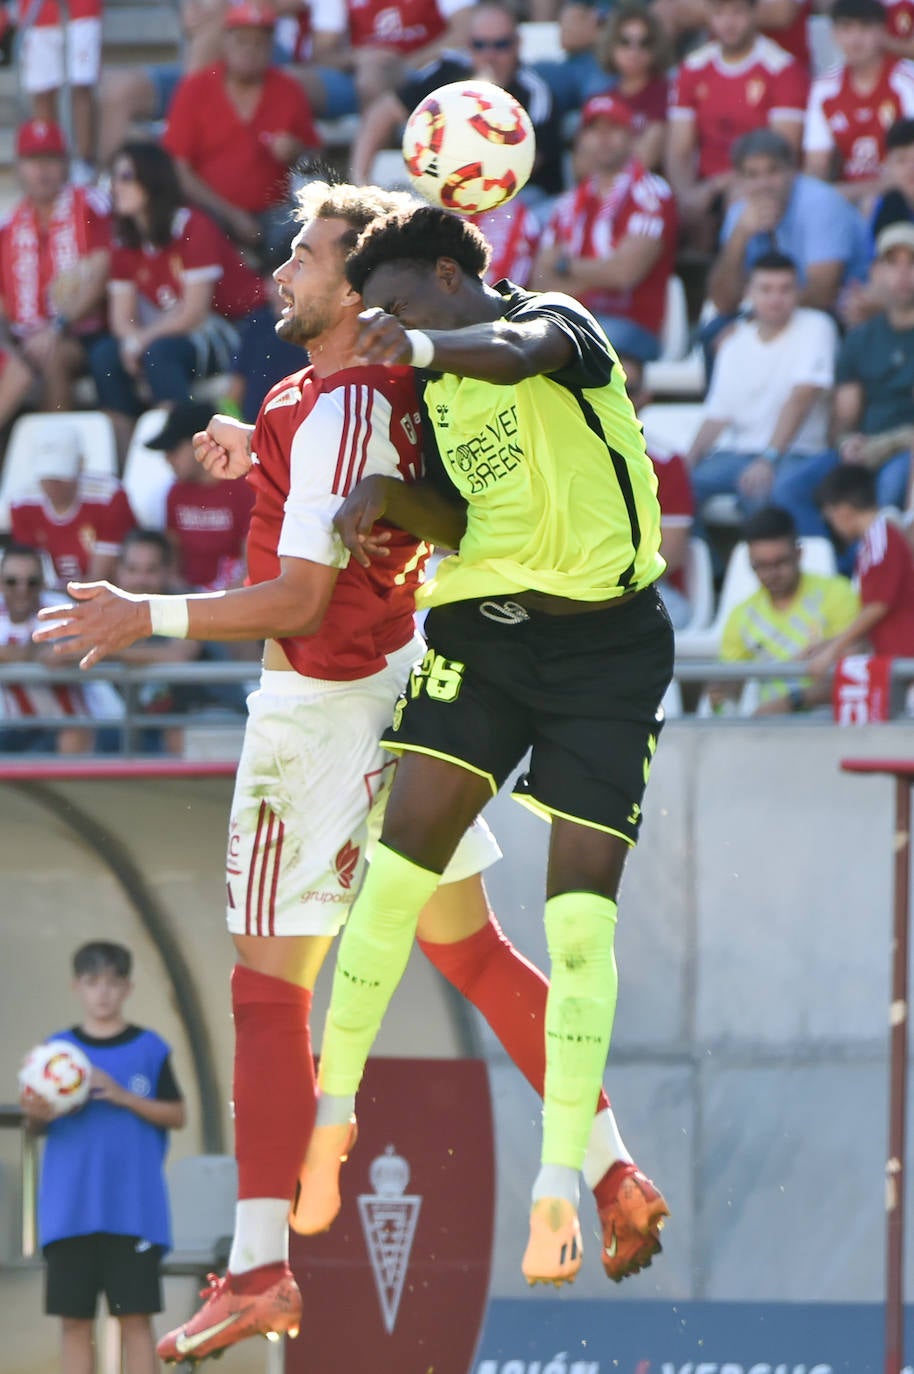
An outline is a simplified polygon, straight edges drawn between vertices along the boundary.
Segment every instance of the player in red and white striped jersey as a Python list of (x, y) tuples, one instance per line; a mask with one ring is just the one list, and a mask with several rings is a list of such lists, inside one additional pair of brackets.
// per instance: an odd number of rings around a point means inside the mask
[(880, 0), (836, 0), (832, 14), (835, 38), (845, 57), (845, 63), (814, 81), (807, 110), (803, 142), (806, 172), (821, 178), (841, 182), (840, 188), (853, 202), (862, 200), (876, 193), (886, 153), (886, 133), (898, 119), (914, 116), (914, 64), (888, 56), (885, 52), (885, 11)]
[[(55, 610), (56, 627), (39, 633), (47, 639), (73, 635), (87, 666), (153, 632), (217, 641), (267, 636), (261, 689), (252, 696), (233, 802), (226, 867), (227, 921), (239, 956), (231, 982), (236, 1037), (234, 1091), (239, 1200), (229, 1268), (194, 1319), (159, 1342), (164, 1361), (202, 1358), (259, 1331), (296, 1331), (301, 1313), (300, 1295), (287, 1265), (289, 1206), (316, 1114), (316, 1092), (309, 1029), (311, 994), (320, 967), (358, 889), (370, 827), (369, 810), (388, 782), (391, 764), (377, 743), (411, 667), (424, 647), (414, 630), (413, 594), (428, 547), (390, 527), (387, 555), (367, 568), (349, 560), (332, 518), (354, 483), (371, 472), (412, 481), (421, 472), (420, 421), (411, 368), (363, 367), (355, 350), (361, 301), (344, 280), (344, 259), (359, 229), (404, 199), (375, 189), (310, 185), (298, 193), (305, 223), (290, 258), (275, 274), (285, 306), (278, 330), (287, 341), (308, 346), (312, 364), (270, 389), (254, 428), (217, 416), (195, 443), (206, 468), (229, 479), (246, 473), (256, 495), (247, 549), (251, 586), (213, 595), (128, 599), (105, 584), (71, 588), (77, 607)], [(445, 976), (472, 997), (527, 1078), (543, 1092), (545, 981), (506, 941), (493, 917), (477, 874), (498, 856), (486, 827), (475, 826), (464, 839), (418, 926), (423, 950)], [(606, 1096), (601, 1093), (586, 1167), (604, 1217), (610, 1276), (619, 1279), (642, 1268), (660, 1248), (656, 1233), (667, 1205), (627, 1155)], [(442, 497), (428, 534), (449, 548), (460, 542), (464, 513)]]

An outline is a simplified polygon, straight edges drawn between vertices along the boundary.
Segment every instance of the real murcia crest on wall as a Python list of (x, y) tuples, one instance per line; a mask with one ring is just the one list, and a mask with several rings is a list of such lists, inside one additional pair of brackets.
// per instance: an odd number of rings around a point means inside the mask
[(396, 1153), (393, 1144), (388, 1144), (383, 1155), (375, 1158), (370, 1167), (369, 1176), (374, 1192), (358, 1195), (359, 1213), (377, 1290), (386, 1331), (391, 1334), (395, 1327), (422, 1200), (420, 1196), (405, 1193), (411, 1176), (408, 1162)]

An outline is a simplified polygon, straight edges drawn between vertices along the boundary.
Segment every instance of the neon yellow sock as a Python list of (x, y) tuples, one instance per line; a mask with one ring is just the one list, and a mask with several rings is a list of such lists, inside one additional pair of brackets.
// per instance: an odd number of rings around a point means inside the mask
[(592, 893), (571, 892), (547, 900), (545, 911), (545, 928), (551, 963), (551, 981), (545, 1015), (546, 1061), (542, 1163), (581, 1169), (593, 1125), (594, 1109), (604, 1073), (615, 1012), (618, 978), (613, 946), (618, 906), (612, 900)]
[(364, 1067), (390, 1001), (407, 965), (421, 910), (437, 888), (441, 876), (415, 864), (380, 843), (367, 872), (363, 888), (352, 909), (339, 946), (332, 991), (320, 1053), (319, 1085), (322, 1093), (332, 1096), (352, 1096), (359, 1087)]

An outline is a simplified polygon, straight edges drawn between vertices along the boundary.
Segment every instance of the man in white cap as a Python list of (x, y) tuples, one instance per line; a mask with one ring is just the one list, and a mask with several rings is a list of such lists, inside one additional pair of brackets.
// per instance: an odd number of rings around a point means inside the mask
[(83, 471), (81, 437), (72, 425), (50, 422), (37, 435), (31, 455), (31, 470), (35, 484), (11, 504), (12, 540), (47, 553), (61, 584), (74, 577), (105, 578), (113, 575), (122, 540), (136, 522), (121, 484), (111, 475)]

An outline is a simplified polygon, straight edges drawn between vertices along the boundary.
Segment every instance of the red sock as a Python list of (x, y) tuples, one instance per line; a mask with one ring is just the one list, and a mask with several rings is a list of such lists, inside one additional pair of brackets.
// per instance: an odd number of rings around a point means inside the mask
[(234, 1083), (235, 1149), (239, 1174), (239, 1198), (292, 1198), (300, 1167), (313, 1126), (316, 1112), (316, 1086), (309, 1025), (311, 992), (291, 983), (252, 970), (240, 964), (233, 968), (231, 984), (235, 1031)]
[[(514, 1063), (539, 1095), (543, 1096), (545, 1072), (545, 1038), (544, 1031), (546, 1000), (549, 984), (543, 974), (514, 948), (502, 931), (493, 914), (488, 924), (464, 940), (447, 944), (418, 941), (423, 953), (451, 984), (457, 988), (483, 1015)], [(596, 1111), (610, 1106), (607, 1094), (601, 1089)]]

